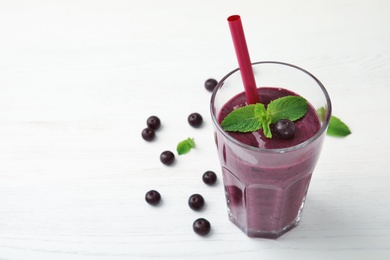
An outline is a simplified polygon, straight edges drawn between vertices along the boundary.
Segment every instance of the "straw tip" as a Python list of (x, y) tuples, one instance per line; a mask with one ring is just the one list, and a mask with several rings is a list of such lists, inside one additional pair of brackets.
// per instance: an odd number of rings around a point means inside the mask
[(227, 20), (229, 21), (227, 22), (234, 22), (240, 20), (240, 16), (238, 15), (232, 15), (230, 16), (229, 16)]

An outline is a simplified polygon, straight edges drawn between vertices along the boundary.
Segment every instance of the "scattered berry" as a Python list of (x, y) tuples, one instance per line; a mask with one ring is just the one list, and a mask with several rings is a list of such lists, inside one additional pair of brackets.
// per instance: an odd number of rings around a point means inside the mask
[(155, 205), (159, 204), (160, 200), (161, 200), (161, 196), (159, 192), (155, 190), (151, 190), (146, 193), (145, 198), (146, 202), (150, 204), (151, 205)]
[(208, 91), (212, 92), (215, 88), (218, 83), (217, 80), (211, 78), (205, 81), (205, 87)]
[(198, 127), (202, 124), (203, 120), (202, 116), (198, 113), (193, 113), (188, 116), (188, 121), (190, 125), (194, 127)]
[(155, 132), (153, 128), (148, 127), (144, 129), (143, 128), (142, 135), (143, 139), (147, 141), (149, 141), (153, 140), (155, 136)]
[(151, 116), (147, 119), (147, 123), (148, 127), (149, 127), (155, 130), (159, 129), (159, 128), (161, 124), (161, 123), (160, 119), (156, 116)]
[(209, 221), (203, 218), (198, 218), (200, 219), (195, 220), (193, 224), (193, 229), (196, 234), (203, 236), (205, 236), (210, 232), (211, 226)]
[(190, 208), (197, 211), (203, 208), (204, 204), (204, 198), (199, 194), (194, 194), (189, 197), (188, 204)]
[(289, 139), (293, 137), (295, 132), (295, 127), (294, 123), (290, 120), (286, 119), (281, 119), (274, 125), (273, 130), (274, 134), (278, 137), (282, 139)]
[(215, 172), (211, 171), (207, 171), (203, 174), (202, 178), (203, 182), (208, 185), (212, 185), (216, 183), (217, 178), (217, 174), (216, 176)]
[(174, 161), (175, 159), (175, 155), (170, 151), (165, 151), (163, 152), (162, 152), (160, 156), (160, 160), (163, 164), (167, 165), (171, 165)]

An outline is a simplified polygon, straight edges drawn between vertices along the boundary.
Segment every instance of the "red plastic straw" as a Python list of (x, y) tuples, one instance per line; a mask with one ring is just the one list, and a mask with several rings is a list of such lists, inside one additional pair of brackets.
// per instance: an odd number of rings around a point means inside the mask
[(244, 86), (246, 95), (247, 103), (250, 104), (255, 104), (260, 102), (259, 99), (257, 88), (253, 72), (249, 54), (242, 25), (240, 15), (233, 15), (227, 18), (229, 26), (233, 41), (236, 54), (238, 61), (242, 79)]

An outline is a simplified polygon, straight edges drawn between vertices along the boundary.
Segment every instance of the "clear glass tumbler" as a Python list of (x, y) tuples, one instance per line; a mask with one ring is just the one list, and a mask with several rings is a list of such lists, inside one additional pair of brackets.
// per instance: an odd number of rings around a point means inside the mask
[(221, 128), (219, 118), (220, 111), (227, 102), (244, 90), (239, 68), (234, 70), (226, 75), (218, 84), (211, 97), (211, 115), (215, 132), (215, 140), (222, 169), (229, 219), (245, 233), (251, 237), (277, 238), (299, 224), (303, 207), (313, 171), (315, 167), (321, 151), (323, 142), (331, 115), (331, 103), (328, 93), (320, 81), (309, 72), (293, 65), (280, 62), (269, 61), (252, 63), (252, 67), (258, 87), (273, 87), (287, 89), (305, 98), (315, 110), (323, 108), (326, 116), (320, 120), (321, 126), (317, 133), (309, 139), (294, 146), (278, 149), (266, 149), (247, 145), (235, 139)]

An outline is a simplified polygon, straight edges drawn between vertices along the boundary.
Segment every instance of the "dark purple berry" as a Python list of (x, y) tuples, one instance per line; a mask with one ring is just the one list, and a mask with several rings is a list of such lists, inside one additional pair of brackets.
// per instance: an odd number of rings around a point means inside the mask
[(196, 127), (200, 127), (203, 121), (203, 120), (202, 116), (198, 113), (193, 113), (188, 116), (188, 121), (191, 126)]
[(200, 219), (195, 220), (193, 224), (193, 229), (195, 233), (202, 236), (206, 236), (210, 231), (211, 230), (211, 226), (209, 221), (203, 218), (198, 218)]
[(194, 194), (189, 197), (188, 204), (190, 208), (197, 211), (202, 209), (204, 205), (204, 198), (199, 194)]
[(217, 174), (216, 176), (215, 172), (211, 171), (207, 171), (203, 174), (202, 178), (203, 182), (208, 185), (212, 185), (216, 183), (217, 178)]
[(295, 126), (293, 122), (291, 120), (285, 119), (281, 119), (274, 125), (273, 130), (274, 134), (278, 137), (282, 139), (289, 139), (294, 137), (295, 130)]
[(171, 165), (174, 161), (175, 159), (175, 155), (170, 151), (165, 151), (163, 152), (162, 152), (160, 156), (160, 160), (163, 164), (167, 165)]
[(150, 204), (151, 205), (155, 205), (159, 204), (160, 200), (161, 200), (161, 196), (159, 192), (155, 190), (151, 190), (146, 193), (145, 198), (146, 202)]
[(154, 139), (155, 135), (155, 131), (151, 128), (147, 127), (148, 128), (143, 129), (142, 134), (143, 139), (147, 141), (150, 141)]
[(147, 123), (148, 127), (149, 127), (155, 130), (159, 129), (159, 128), (161, 124), (160, 119), (156, 116), (151, 116), (147, 119)]
[(212, 78), (211, 78), (205, 81), (205, 87), (208, 91), (212, 92), (215, 88), (218, 83), (217, 80), (216, 80)]

